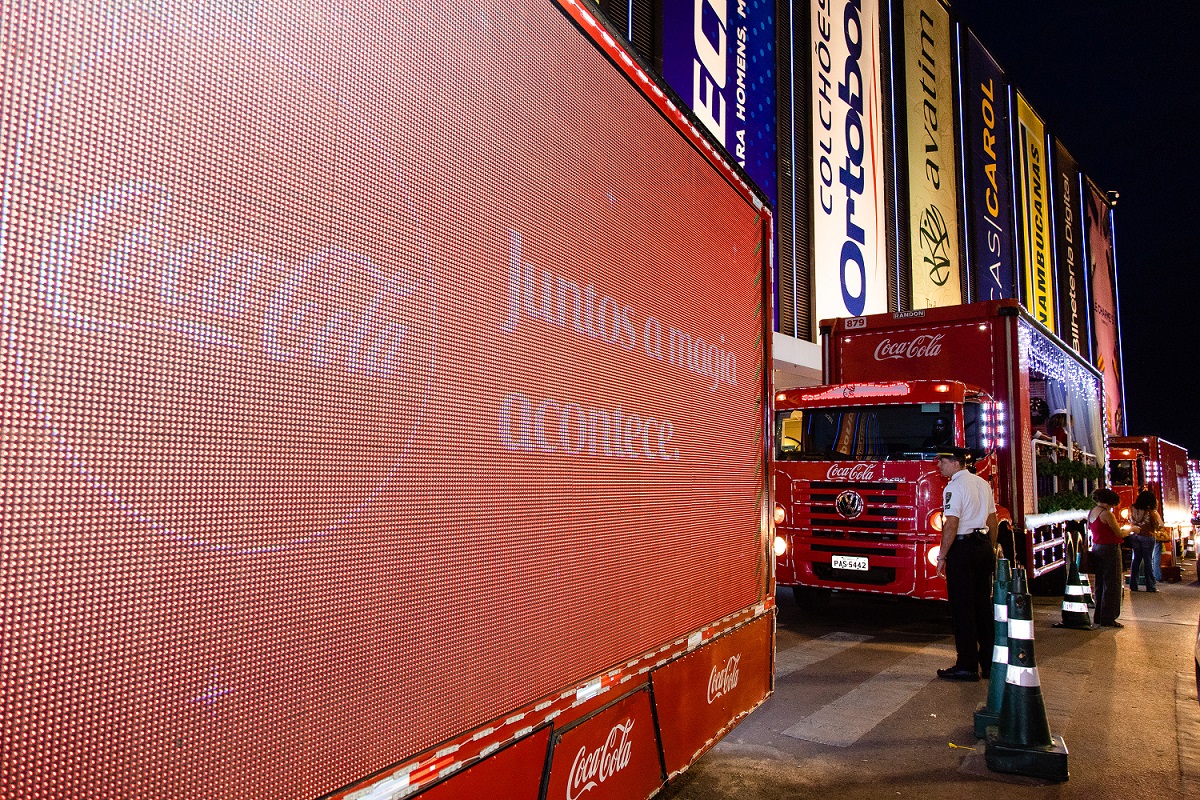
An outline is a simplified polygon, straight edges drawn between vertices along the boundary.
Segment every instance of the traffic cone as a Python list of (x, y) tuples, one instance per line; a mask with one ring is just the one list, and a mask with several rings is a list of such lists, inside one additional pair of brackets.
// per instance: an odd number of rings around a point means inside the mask
[(988, 768), (995, 771), (1019, 774), (1056, 781), (1068, 780), (1067, 749), (1061, 737), (1051, 736), (1034, 655), (1031, 598), (1028, 592), (1024, 568), (1018, 568), (1014, 570), (1008, 602), (1008, 666), (998, 725), (987, 729), (985, 758)]
[(1062, 605), (1062, 621), (1054, 624), (1055, 628), (1067, 628), (1081, 630), (1096, 630), (1100, 626), (1093, 624), (1089, 613), (1087, 600), (1090, 596), (1090, 588), (1085, 588), (1081, 580), (1075, 553), (1070, 553), (1066, 561), (1068, 570)]
[(1088, 579), (1086, 572), (1079, 572), (1079, 585), (1084, 588), (1084, 596), (1087, 600), (1087, 608), (1096, 608), (1096, 598), (1092, 594), (1092, 584), (1091, 579)]
[(1008, 620), (1008, 598), (1011, 575), (1010, 562), (1002, 557), (997, 559), (993, 593), (994, 623), (994, 643), (988, 695), (986, 703), (978, 708), (974, 715), (974, 730), (977, 740), (986, 738), (986, 727), (998, 725), (1000, 711), (1009, 659), (1007, 638)]

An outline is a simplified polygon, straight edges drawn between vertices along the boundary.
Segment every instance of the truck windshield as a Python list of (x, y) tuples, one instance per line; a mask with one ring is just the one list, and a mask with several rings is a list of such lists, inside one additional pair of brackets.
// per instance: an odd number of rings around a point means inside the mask
[(775, 455), (777, 460), (900, 459), (933, 458), (940, 447), (954, 444), (954, 404), (922, 404), (804, 409), (777, 412), (775, 424)]
[(1119, 486), (1135, 486), (1134, 475), (1134, 461), (1125, 459), (1114, 459), (1110, 461), (1110, 481), (1112, 485)]

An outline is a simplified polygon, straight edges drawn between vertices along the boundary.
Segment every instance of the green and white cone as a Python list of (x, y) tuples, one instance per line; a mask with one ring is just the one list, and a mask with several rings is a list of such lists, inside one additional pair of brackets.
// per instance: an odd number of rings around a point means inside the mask
[(1028, 592), (1024, 568), (1015, 568), (1010, 588), (1008, 606), (1008, 665), (998, 725), (987, 729), (986, 762), (990, 770), (1027, 775), (1050, 780), (1063, 781), (1068, 780), (1067, 749), (1062, 739), (1051, 735), (1034, 654), (1034, 632), (1032, 616), (1032, 600)]
[(1007, 636), (1008, 626), (1008, 597), (1012, 574), (1009, 561), (1002, 557), (997, 560), (995, 574), (993, 592), (994, 624), (994, 642), (988, 694), (986, 704), (977, 709), (974, 715), (974, 731), (977, 739), (986, 738), (986, 727), (998, 725), (1000, 709), (1005, 687), (1009, 656)]
[(1070, 553), (1066, 560), (1068, 571), (1062, 605), (1062, 622), (1055, 623), (1054, 627), (1082, 630), (1095, 630), (1099, 627), (1093, 623), (1089, 611), (1090, 588), (1084, 586), (1080, 574), (1075, 553)]

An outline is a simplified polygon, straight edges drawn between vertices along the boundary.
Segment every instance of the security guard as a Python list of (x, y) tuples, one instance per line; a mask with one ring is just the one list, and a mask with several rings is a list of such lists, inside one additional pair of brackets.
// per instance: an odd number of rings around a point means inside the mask
[(939, 472), (948, 479), (943, 495), (943, 523), (941, 547), (937, 562), (937, 575), (946, 578), (958, 659), (953, 667), (936, 671), (939, 677), (948, 680), (979, 681), (980, 669), (985, 677), (990, 674), (994, 627), (991, 593), (998, 525), (993, 489), (988, 482), (967, 469), (970, 458), (969, 450), (948, 446), (938, 452)]

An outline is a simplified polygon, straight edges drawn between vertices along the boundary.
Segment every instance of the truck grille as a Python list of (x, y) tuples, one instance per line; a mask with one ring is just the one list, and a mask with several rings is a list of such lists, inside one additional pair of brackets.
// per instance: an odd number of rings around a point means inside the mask
[[(898, 482), (846, 482), (795, 480), (792, 485), (792, 525), (809, 529), (813, 537), (834, 540), (856, 539), (874, 541), (894, 541), (899, 533), (909, 533), (917, 530), (915, 515), (915, 485)], [(862, 512), (853, 518), (847, 518), (838, 512), (837, 501), (840, 494), (849, 490), (855, 492), (862, 498)]]

